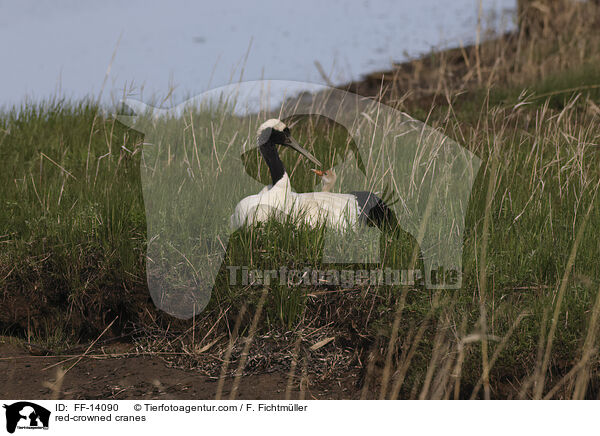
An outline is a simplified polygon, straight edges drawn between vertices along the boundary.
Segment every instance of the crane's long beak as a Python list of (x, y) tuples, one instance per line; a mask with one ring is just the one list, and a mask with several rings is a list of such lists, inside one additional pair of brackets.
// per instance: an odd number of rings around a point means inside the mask
[(284, 145), (288, 146), (301, 154), (317, 165), (322, 166), (321, 162), (299, 144), (293, 137), (289, 136), (288, 136), (285, 143), (282, 145)]

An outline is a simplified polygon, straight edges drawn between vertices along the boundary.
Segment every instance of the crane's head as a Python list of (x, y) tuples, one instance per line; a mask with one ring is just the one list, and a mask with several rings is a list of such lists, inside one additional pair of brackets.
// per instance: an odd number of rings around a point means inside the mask
[(337, 176), (334, 170), (330, 169), (325, 171), (315, 169), (311, 169), (312, 173), (313, 172), (320, 177), (321, 177), (324, 184), (330, 185), (334, 184), (337, 178)]
[(257, 132), (258, 144), (263, 155), (271, 148), (275, 149), (275, 145), (280, 145), (289, 147), (301, 154), (317, 165), (322, 166), (321, 162), (299, 144), (291, 135), (289, 127), (279, 119), (269, 119), (260, 125)]

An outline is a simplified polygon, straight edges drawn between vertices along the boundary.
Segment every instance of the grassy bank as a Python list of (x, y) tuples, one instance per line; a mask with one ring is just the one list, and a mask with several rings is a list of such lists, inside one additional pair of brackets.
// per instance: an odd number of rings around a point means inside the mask
[[(219, 180), (235, 178), (235, 170), (252, 166), (256, 156), (239, 159), (240, 144), (253, 140), (259, 117), (226, 120), (219, 111), (194, 113), (199, 126), (213, 125), (212, 131), (195, 130), (189, 154), (163, 149), (153, 157), (162, 163), (183, 155), (174, 172), (159, 173), (157, 184), (141, 186), (150, 166), (142, 160), (143, 136), (87, 102), (56, 102), (20, 107), (0, 114), (0, 282), (1, 296), (0, 329), (54, 353), (94, 338), (112, 323), (111, 334), (132, 333), (143, 350), (184, 353), (170, 361), (214, 375), (279, 367), (300, 372), (299, 367), (324, 379), (358, 368), (360, 386), (376, 386), (381, 397), (463, 398), (473, 397), (593, 397), (598, 396), (597, 345), (600, 275), (600, 202), (598, 198), (600, 129), (600, 71), (596, 38), (578, 31), (542, 41), (529, 38), (519, 46), (519, 38), (489, 43), (475, 58), (473, 47), (460, 54), (462, 61), (447, 63), (453, 57), (436, 54), (429, 58), (427, 87), (405, 85), (407, 66), (393, 73), (378, 94), (382, 99), (438, 129), (482, 159), (466, 214), (461, 290), (433, 291), (421, 286), (230, 286), (227, 265), (244, 265), (261, 270), (309, 267), (328, 270), (317, 247), (323, 246), (324, 230), (273, 221), (256, 229), (240, 230), (232, 235), (207, 308), (188, 321), (177, 320), (155, 309), (147, 287), (146, 256), (153, 229), (169, 222), (169, 232), (198, 259), (205, 255), (203, 234), (214, 222), (196, 199), (220, 195)], [(293, 134), (325, 163), (336, 163), (332, 150), (346, 150), (352, 146), (347, 134), (316, 118), (299, 118)], [(399, 269), (420, 266), (419, 245), (406, 233), (381, 241), (385, 248), (381, 265)], [(308, 164), (286, 151), (282, 156), (298, 192), (310, 190), (318, 183)], [(172, 186), (178, 186), (178, 207), (148, 222), (148, 207), (169, 204)], [(187, 280), (182, 260), (168, 278)], [(255, 186), (240, 186), (231, 199), (233, 205), (244, 189), (257, 193)], [(226, 158), (238, 160), (238, 166), (218, 171)], [(448, 71), (462, 71), (463, 81), (447, 79)], [(255, 179), (268, 180), (265, 167), (259, 167)], [(402, 98), (402, 88), (414, 93), (420, 98)], [(361, 269), (366, 266), (355, 264), (344, 268)]]

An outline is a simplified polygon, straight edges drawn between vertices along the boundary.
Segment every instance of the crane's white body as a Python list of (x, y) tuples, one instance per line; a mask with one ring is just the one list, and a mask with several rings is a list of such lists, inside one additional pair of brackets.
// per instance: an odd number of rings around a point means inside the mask
[(284, 175), (275, 185), (269, 185), (264, 188), (257, 194), (243, 198), (236, 206), (233, 214), (230, 219), (231, 226), (235, 229), (245, 225), (251, 225), (255, 223), (267, 221), (271, 216), (283, 214), (286, 215), (291, 211), (294, 201), (296, 193), (291, 190), (290, 182), (286, 172)]
[(292, 190), (287, 172), (283, 176), (275, 185), (266, 187), (257, 194), (246, 197), (238, 203), (230, 220), (231, 226), (235, 229), (245, 225), (252, 225), (260, 222), (264, 222), (271, 218), (282, 220), (289, 215), (304, 222), (313, 227), (323, 224), (329, 227), (341, 230), (354, 227), (358, 224), (359, 208), (355, 195), (349, 194), (343, 194), (327, 192), (312, 192), (298, 194)]
[(305, 222), (314, 227), (318, 226), (324, 222), (328, 227), (340, 230), (345, 230), (349, 228), (354, 228), (357, 224), (360, 211), (356, 197), (351, 194), (345, 194), (326, 192), (309, 192), (311, 193), (296, 194), (296, 199), (294, 212)]
[[(261, 124), (257, 132), (257, 141), (260, 152), (270, 170), (273, 183), (267, 187), (263, 188), (258, 194), (248, 196), (238, 203), (230, 219), (231, 226), (235, 229), (245, 225), (252, 225), (273, 218), (283, 220), (290, 216), (295, 220), (300, 220), (314, 227), (324, 224), (329, 227), (344, 230), (357, 225), (360, 212), (356, 196), (352, 194), (343, 194), (327, 192), (313, 192), (298, 194), (292, 190), (289, 178), (275, 146), (278, 144), (290, 147), (320, 166), (320, 162), (292, 138), (288, 127), (278, 119), (271, 119)], [(335, 175), (334, 171), (328, 171), (327, 176), (333, 175), (329, 190), (335, 181)], [(323, 172), (314, 171), (318, 174)]]

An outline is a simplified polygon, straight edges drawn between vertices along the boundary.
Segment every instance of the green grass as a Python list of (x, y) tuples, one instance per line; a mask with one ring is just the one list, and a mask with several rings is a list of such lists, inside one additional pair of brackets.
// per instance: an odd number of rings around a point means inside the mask
[[(3, 291), (0, 328), (21, 336), (33, 330), (34, 336), (56, 348), (57, 342), (84, 340), (99, 333), (117, 315), (122, 328), (127, 321), (145, 322), (148, 303), (146, 253), (156, 262), (148, 279), (175, 292), (201, 286), (217, 271), (216, 285), (205, 313), (212, 318), (226, 308), (236, 314), (243, 305), (256, 305), (262, 286), (229, 286), (227, 265), (242, 265), (261, 270), (277, 269), (332, 268), (321, 259), (326, 229), (309, 227), (292, 219), (282, 222), (275, 220), (231, 234), (224, 262), (208, 260), (211, 270), (190, 272), (189, 264), (200, 265), (215, 248), (212, 232), (228, 233), (223, 211), (209, 208), (197, 199), (223, 199), (222, 208), (231, 210), (239, 199), (258, 190), (269, 179), (266, 169), (252, 153), (239, 157), (241, 142), (252, 141), (259, 118), (236, 118), (217, 109), (194, 111), (194, 132), (179, 120), (159, 121), (154, 128), (164, 136), (160, 147), (142, 153), (144, 138), (89, 103), (55, 101), (22, 107), (0, 114), (0, 287)], [(488, 334), (503, 338), (521, 313), (527, 315), (518, 325), (491, 371), (491, 380), (525, 380), (539, 363), (538, 346), (551, 322), (561, 280), (569, 270), (564, 301), (560, 309), (550, 363), (557, 373), (566, 372), (580, 356), (600, 281), (599, 199), (595, 195), (599, 174), (600, 122), (589, 109), (589, 101), (600, 106), (600, 92), (591, 66), (553, 76), (523, 92), (520, 86), (472, 93), (457, 100), (452, 113), (442, 107), (433, 111), (427, 121), (483, 159), (466, 212), (462, 289), (435, 293), (420, 286), (408, 292), (397, 337), (409, 337), (428, 319), (428, 326), (414, 356), (401, 393), (407, 397), (414, 383), (421, 383), (432, 356), (434, 336), (442, 327), (457, 330), (465, 319), (467, 333), (480, 331), (480, 270), (485, 266), (487, 280), (485, 307)], [(312, 321), (306, 317), (317, 312), (316, 326), (338, 321), (335, 311), (319, 311), (319, 298), (309, 296), (320, 290), (336, 290), (340, 287), (289, 287), (272, 283), (259, 330), (294, 330)], [(384, 343), (392, 334), (395, 306), (401, 298), (402, 287), (358, 288), (354, 296), (334, 301), (363, 323), (366, 334)], [(327, 164), (337, 163), (352, 144), (345, 133), (317, 118), (303, 118), (293, 130), (295, 137)], [(408, 269), (416, 243), (407, 232), (383, 240), (383, 265)], [(297, 192), (312, 191), (317, 181), (308, 164), (287, 150), (281, 153)], [(478, 342), (469, 346), (462, 369), (463, 384), (473, 386), (481, 374), (481, 349)], [(591, 203), (592, 207), (570, 272), (567, 261)], [(494, 177), (488, 228), (483, 228), (489, 179)], [(146, 246), (157, 233), (173, 245)], [(237, 176), (246, 168), (258, 180), (248, 184)], [(485, 265), (481, 265), (483, 234), (489, 232)], [(207, 294), (193, 294), (192, 303), (206, 304)], [(379, 180), (368, 186), (381, 191), (385, 183)], [(531, 103), (514, 108), (523, 98)], [(367, 175), (374, 170), (367, 161)], [(424, 120), (427, 113), (414, 112)], [(498, 346), (492, 339), (491, 352)], [(347, 268), (367, 268), (359, 264)]]
[[(23, 318), (29, 310), (34, 323), (43, 323), (44, 317), (63, 319), (81, 329), (81, 335), (91, 334), (122, 304), (127, 304), (126, 290), (142, 283), (145, 224), (136, 147), (139, 137), (114, 121), (105, 119), (92, 104), (52, 102), (43, 105), (18, 108), (2, 115), (0, 123), (0, 157), (3, 163), (0, 217), (2, 252), (0, 285), (5, 291), (7, 312), (3, 310), (2, 326), (9, 329), (23, 329)], [(77, 337), (79, 332), (68, 328), (69, 335)], [(123, 296), (123, 303), (113, 304)], [(109, 311), (103, 312), (108, 302)]]

